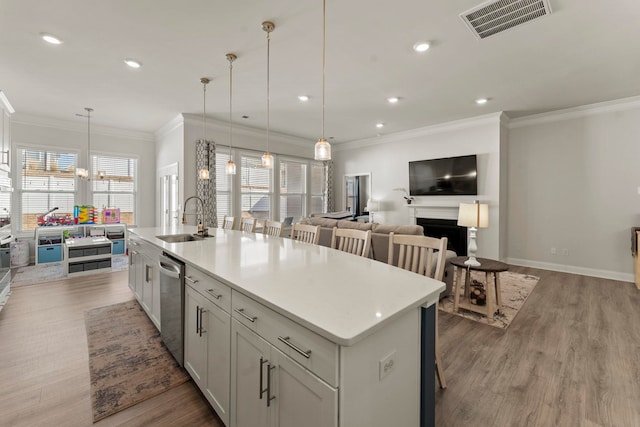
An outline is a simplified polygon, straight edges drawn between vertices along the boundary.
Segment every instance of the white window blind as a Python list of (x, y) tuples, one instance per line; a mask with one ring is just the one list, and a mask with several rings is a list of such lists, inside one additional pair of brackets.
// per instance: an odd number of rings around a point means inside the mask
[(283, 221), (287, 217), (293, 217), (294, 222), (299, 222), (306, 212), (305, 206), (307, 190), (306, 180), (307, 164), (299, 161), (287, 160), (279, 161), (280, 187), (280, 216), (279, 221)]
[(266, 169), (262, 167), (260, 155), (253, 156), (244, 154), (241, 157), (240, 171), (241, 175), (241, 204), (242, 216), (248, 216), (253, 217), (259, 220), (269, 219), (272, 205), (271, 199), (273, 191), (272, 169)]
[(19, 188), (21, 202), (20, 207), (21, 231), (34, 230), (37, 225), (38, 216), (42, 215), (55, 208), (52, 217), (73, 217), (73, 209), (76, 198), (76, 185), (75, 170), (77, 159), (77, 154), (42, 150), (20, 149), (19, 154), (21, 161), (20, 181)]
[(327, 208), (327, 166), (322, 163), (316, 162), (311, 162), (311, 202), (310, 213), (325, 213)]
[(120, 222), (129, 225), (135, 225), (135, 205), (137, 185), (137, 159), (96, 155), (92, 155), (92, 177), (91, 184), (93, 205), (100, 211), (105, 208), (120, 208)]
[(223, 152), (220, 150), (216, 152), (216, 199), (217, 213), (218, 227), (221, 227), (225, 215), (232, 216), (232, 175), (226, 174), (225, 169), (230, 157), (228, 152)]

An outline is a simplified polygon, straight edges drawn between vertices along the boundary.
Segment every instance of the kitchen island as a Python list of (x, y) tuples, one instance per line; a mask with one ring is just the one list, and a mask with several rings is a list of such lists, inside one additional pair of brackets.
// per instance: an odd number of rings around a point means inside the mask
[[(139, 228), (130, 230), (134, 237), (185, 263), (187, 283), (185, 294), (185, 366), (223, 421), (230, 426), (272, 425), (365, 426), (433, 426), (434, 373), (433, 348), (435, 303), (445, 284), (386, 264), (323, 247), (259, 234), (217, 229), (210, 230), (214, 235), (203, 240), (169, 244), (155, 236), (195, 232), (195, 227)], [(203, 333), (212, 339), (202, 344), (203, 350), (194, 352)], [(215, 357), (219, 363), (208, 363), (203, 359)]]

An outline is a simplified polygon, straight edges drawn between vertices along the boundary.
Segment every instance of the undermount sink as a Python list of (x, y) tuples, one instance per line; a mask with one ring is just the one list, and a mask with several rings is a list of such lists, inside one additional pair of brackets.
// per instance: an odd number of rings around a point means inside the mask
[(195, 241), (200, 241), (204, 239), (204, 237), (198, 235), (190, 234), (176, 234), (174, 235), (170, 235), (156, 236), (156, 238), (160, 239), (168, 243), (177, 243)]

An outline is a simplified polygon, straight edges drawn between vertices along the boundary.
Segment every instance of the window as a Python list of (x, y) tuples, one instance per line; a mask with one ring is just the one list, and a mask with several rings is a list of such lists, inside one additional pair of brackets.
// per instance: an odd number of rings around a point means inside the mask
[(221, 227), (225, 215), (232, 216), (232, 175), (227, 175), (225, 169), (230, 157), (228, 152), (223, 153), (216, 149), (216, 201), (217, 213), (218, 227)]
[(242, 154), (240, 166), (241, 182), (241, 206), (242, 216), (249, 216), (259, 220), (270, 219), (272, 200), (271, 198), (273, 190), (272, 179), (272, 169), (266, 169), (262, 167), (260, 155), (253, 156), (248, 154)]
[(292, 217), (295, 222), (299, 221), (306, 211), (305, 209), (307, 188), (306, 181), (307, 166), (306, 162), (288, 160), (284, 160), (279, 163), (280, 189), (280, 216), (279, 221), (283, 221), (287, 217)]
[(93, 205), (97, 208), (98, 212), (105, 208), (120, 208), (120, 222), (129, 225), (135, 225), (135, 211), (137, 164), (137, 159), (92, 155), (92, 166), (93, 176), (91, 181)]
[(73, 223), (73, 212), (76, 196), (76, 179), (74, 174), (77, 160), (77, 154), (52, 151), (25, 149), (20, 149), (19, 154), (21, 161), (20, 181), (19, 186), (21, 205), (21, 231), (35, 230), (39, 220), (41, 224), (65, 223)]
[(324, 164), (319, 162), (311, 162), (311, 205), (309, 213), (325, 213), (327, 210), (328, 193), (327, 182), (328, 167)]

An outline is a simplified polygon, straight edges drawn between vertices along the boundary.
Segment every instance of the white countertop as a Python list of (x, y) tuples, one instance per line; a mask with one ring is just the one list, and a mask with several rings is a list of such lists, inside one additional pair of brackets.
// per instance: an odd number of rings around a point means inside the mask
[(208, 229), (213, 236), (201, 241), (192, 241), (184, 243), (167, 243), (154, 236), (196, 232), (195, 226), (182, 226), (177, 228), (133, 228), (130, 232), (182, 260), (199, 268), (238, 291), (250, 297), (307, 328), (340, 345), (352, 345), (408, 311), (423, 305), (427, 306), (436, 302), (440, 293), (446, 286), (441, 282), (373, 260), (345, 253), (322, 246), (302, 243), (285, 238), (272, 237), (232, 230)]

